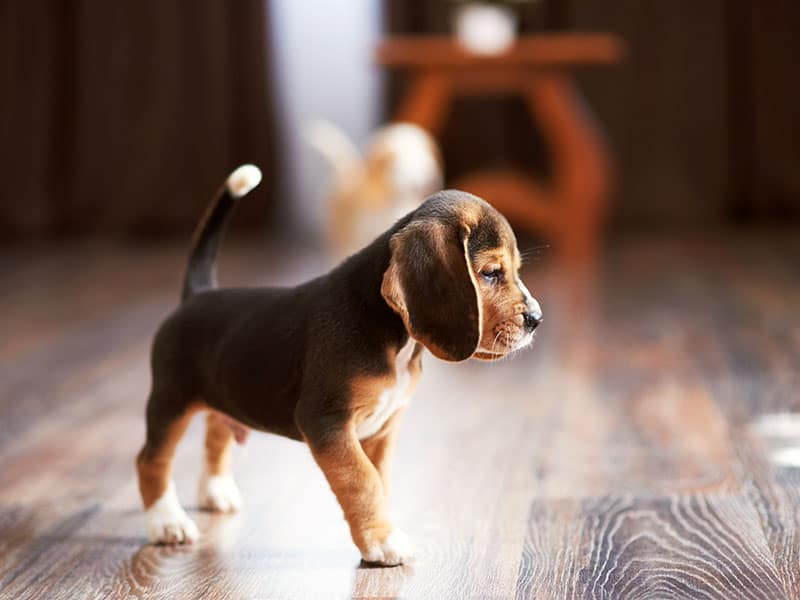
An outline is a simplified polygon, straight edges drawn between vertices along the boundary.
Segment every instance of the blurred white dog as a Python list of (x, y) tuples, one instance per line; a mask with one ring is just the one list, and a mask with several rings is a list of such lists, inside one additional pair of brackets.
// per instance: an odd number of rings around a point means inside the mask
[(332, 258), (339, 260), (366, 245), (398, 219), (417, 207), (428, 196), (442, 187), (442, 170), (439, 150), (432, 136), (419, 126), (409, 123), (396, 123), (380, 128), (372, 137), (363, 156), (350, 138), (338, 127), (330, 122), (319, 120), (308, 125), (304, 133), (308, 143), (320, 153), (331, 166), (332, 174), (329, 197), (328, 244)]

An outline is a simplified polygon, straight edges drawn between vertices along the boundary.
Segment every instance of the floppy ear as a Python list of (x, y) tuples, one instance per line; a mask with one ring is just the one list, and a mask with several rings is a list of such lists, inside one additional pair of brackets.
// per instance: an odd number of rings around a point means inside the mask
[(434, 221), (411, 222), (390, 239), (391, 257), (390, 265), (384, 275), (381, 290), (382, 295), (391, 308), (400, 315), (411, 337), (422, 343), (438, 358), (450, 361), (461, 361), (471, 357), (478, 347), (481, 335), (481, 311), (477, 287), (468, 261), (467, 242), (470, 230), (466, 225)]

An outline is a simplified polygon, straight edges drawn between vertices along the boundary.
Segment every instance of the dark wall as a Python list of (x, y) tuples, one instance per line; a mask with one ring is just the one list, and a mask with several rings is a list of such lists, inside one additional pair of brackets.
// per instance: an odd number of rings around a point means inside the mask
[[(610, 3), (591, 0), (559, 0), (527, 5), (522, 18), (524, 32), (558, 29), (617, 32), (628, 44), (629, 57), (617, 67), (581, 71), (578, 76), (590, 105), (605, 128), (620, 169), (614, 216), (616, 224), (666, 224), (685, 225), (800, 218), (800, 80), (797, 76), (796, 58), (800, 53), (800, 4), (775, 0), (755, 3), (744, 0), (670, 0), (618, 0)], [(457, 105), (444, 137), (448, 175), (456, 176), (476, 165), (496, 162), (523, 163), (546, 173), (546, 154), (521, 104), (500, 100)], [(450, 2), (387, 0), (386, 27), (388, 33), (448, 32)], [(400, 75), (390, 76), (389, 113), (403, 83)], [(476, 133), (475, 121), (485, 125)]]
[(265, 186), (237, 217), (238, 224), (264, 224), (275, 157), (265, 9), (263, 0), (200, 0), (184, 3), (139, 0), (135, 2), (3, 0), (0, 4), (0, 156), (3, 186), (0, 192), (0, 232), (4, 237), (80, 233), (189, 231), (206, 202), (230, 170), (240, 162), (256, 162), (266, 171)]
[(618, 216), (623, 221), (667, 221), (682, 222), (720, 220), (728, 217), (729, 138), (728, 67), (726, 52), (725, 0), (659, 2), (627, 0), (604, 4), (604, 10), (590, 2), (574, 0), (569, 20), (575, 29), (614, 31), (622, 36), (629, 48), (628, 60), (616, 68), (584, 73), (581, 79), (588, 98), (607, 130), (619, 162), (621, 183)]
[(575, 29), (609, 29), (623, 36), (631, 49), (628, 61), (613, 71), (587, 73), (582, 78), (587, 95), (608, 128), (623, 168), (619, 215), (621, 219), (659, 221), (664, 218), (684, 222), (771, 220), (800, 217), (800, 86), (795, 58), (800, 52), (800, 5), (787, 1), (707, 0), (703, 2), (680, 0), (669, 2), (626, 0), (601, 4), (585, 0), (572, 0), (569, 20)]
[(791, 0), (770, 0), (763, 2), (748, 2), (740, 0), (743, 21), (751, 23), (752, 82), (753, 130), (754, 192), (755, 200), (752, 210), (756, 212), (798, 216), (800, 212), (800, 79), (798, 65), (800, 53), (800, 4)]

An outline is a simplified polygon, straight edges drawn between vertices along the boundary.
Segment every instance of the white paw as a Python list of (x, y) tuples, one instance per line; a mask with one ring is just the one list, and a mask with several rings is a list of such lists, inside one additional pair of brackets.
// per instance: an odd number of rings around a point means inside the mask
[(200, 535), (197, 527), (180, 505), (172, 483), (171, 482), (164, 495), (155, 502), (145, 513), (145, 521), (147, 533), (151, 542), (159, 544), (177, 544), (192, 543), (198, 540)]
[(208, 510), (226, 513), (240, 511), (242, 504), (241, 496), (235, 481), (231, 475), (210, 475), (204, 474), (201, 478), (199, 486), (199, 504), (201, 508)]
[(413, 557), (413, 546), (408, 536), (401, 530), (395, 529), (382, 544), (371, 546), (366, 553), (362, 553), (362, 557), (365, 562), (387, 566), (393, 566), (408, 563)]

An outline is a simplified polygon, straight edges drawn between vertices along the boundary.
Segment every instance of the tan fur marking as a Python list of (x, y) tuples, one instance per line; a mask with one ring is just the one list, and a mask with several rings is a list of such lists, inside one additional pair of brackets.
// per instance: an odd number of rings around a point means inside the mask
[(230, 458), (230, 452), (234, 439), (234, 435), (230, 428), (220, 415), (212, 411), (207, 414), (206, 421), (205, 456), (206, 472), (210, 475), (224, 475), (229, 472)]
[[(395, 390), (407, 402), (414, 392), (421, 373), (421, 346), (410, 337), (407, 343), (411, 345), (406, 351), (409, 352), (407, 364), (398, 364), (400, 355), (403, 349), (387, 349), (387, 364), (392, 365), (392, 371), (384, 375), (379, 376), (355, 378), (351, 383), (351, 406), (353, 417), (353, 423), (360, 438), (364, 439), (378, 435), (384, 430), (385, 425), (392, 417), (394, 413), (386, 414), (386, 420), (373, 435), (364, 436), (359, 430), (364, 421), (374, 414), (376, 410), (388, 407), (381, 407), (381, 398), (384, 393), (394, 389), (398, 384), (398, 376), (397, 369), (406, 370), (408, 380), (403, 390)], [(394, 412), (400, 409), (405, 402), (395, 403)]]
[(376, 435), (360, 442), (365, 453), (379, 473), (383, 484), (384, 496), (387, 501), (390, 495), (391, 488), (392, 461), (396, 446), (396, 442), (400, 421), (405, 409), (401, 407), (387, 421)]
[[(522, 315), (525, 310), (525, 297), (516, 283), (516, 275), (519, 261), (517, 247), (513, 245), (480, 251), (474, 258), (474, 267), (479, 292), (483, 326), (480, 348), (494, 352), (477, 351), (475, 357), (484, 360), (494, 360), (502, 357), (509, 348), (506, 342), (515, 340), (524, 333), (524, 323)], [(505, 273), (503, 282), (496, 285), (482, 281), (479, 274), (490, 265), (498, 265)]]
[(151, 448), (146, 445), (140, 452), (137, 458), (137, 467), (139, 487), (145, 509), (149, 508), (154, 503), (165, 493), (171, 477), (171, 465), (175, 450), (191, 419), (195, 412), (200, 409), (200, 405), (192, 405), (185, 413), (169, 424), (167, 432), (160, 446), (156, 448)]
[[(368, 416), (373, 410), (377, 404), (381, 393), (386, 389), (393, 387), (397, 379), (393, 371), (384, 375), (367, 377), (358, 377), (353, 380), (350, 385), (351, 391), (351, 407), (353, 418), (353, 425), (356, 426)], [(394, 357), (391, 357), (390, 364), (394, 364)], [(396, 351), (391, 351), (392, 355), (396, 354)]]

